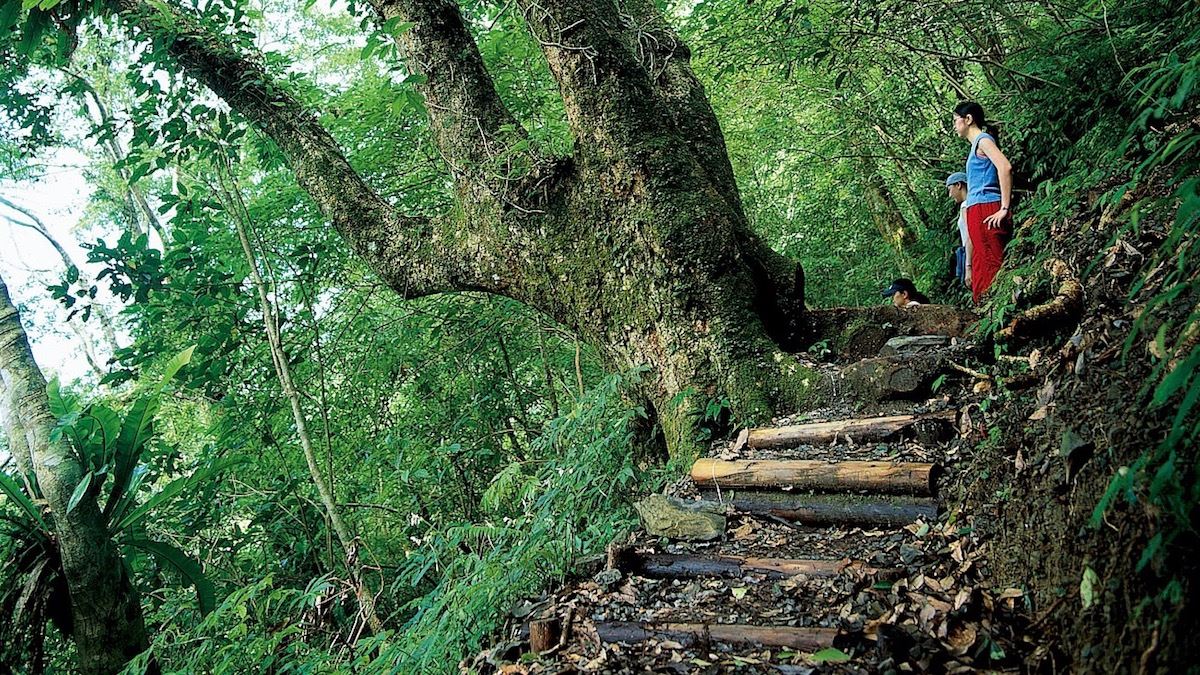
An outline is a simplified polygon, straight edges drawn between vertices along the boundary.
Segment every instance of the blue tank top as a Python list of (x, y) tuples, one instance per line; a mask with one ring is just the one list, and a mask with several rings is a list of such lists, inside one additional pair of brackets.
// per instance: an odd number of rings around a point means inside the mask
[(993, 162), (985, 156), (977, 156), (979, 142), (985, 138), (991, 139), (995, 144), (995, 138), (986, 133), (981, 133), (972, 144), (970, 153), (967, 159), (966, 168), (968, 192), (965, 204), (969, 206), (1000, 201), (1001, 193), (997, 169)]

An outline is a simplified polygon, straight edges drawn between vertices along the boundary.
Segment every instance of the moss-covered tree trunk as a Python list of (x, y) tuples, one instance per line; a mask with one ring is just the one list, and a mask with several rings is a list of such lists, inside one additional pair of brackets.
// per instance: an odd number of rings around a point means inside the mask
[(128, 660), (149, 647), (138, 596), (126, 574), (126, 567), (108, 532), (94, 495), (87, 495), (69, 509), (72, 494), (85, 473), (72, 451), (50, 436), (56, 422), (50, 410), (45, 379), (35, 363), (17, 311), (11, 301), (4, 280), (0, 278), (0, 373), (9, 413), (4, 420), (10, 440), (9, 448), (24, 478), (33, 475), (48, 505), (62, 568), (70, 595), (70, 611), (79, 672), (99, 675), (119, 672)]
[(525, 132), (500, 99), (456, 4), (450, 0), (380, 0), (373, 5), (380, 21), (395, 19), (413, 24), (400, 39), (412, 67), (429, 78), (422, 86), (435, 138), (455, 181), (458, 202), (453, 212), (431, 220), (399, 214), (354, 172), (326, 130), (251, 59), (210, 37), (187, 16), (136, 0), (120, 0), (123, 15), (146, 32), (170, 36), (168, 49), (183, 66), (277, 143), (302, 185), (355, 250), (403, 297), (470, 290), (506, 295), (541, 310), (599, 348), (614, 368), (649, 367), (644, 390), (674, 448), (688, 438), (686, 422), (672, 403), (687, 396), (728, 398), (739, 418), (761, 418), (779, 407), (797, 403), (818, 384), (783, 351), (802, 324), (803, 278), (800, 267), (772, 251), (748, 228), (718, 123), (689, 64), (689, 52), (669, 28), (651, 0), (626, 0), (620, 7), (610, 0), (521, 0), (517, 3), (557, 82), (575, 140), (573, 157), (547, 157), (525, 149)]

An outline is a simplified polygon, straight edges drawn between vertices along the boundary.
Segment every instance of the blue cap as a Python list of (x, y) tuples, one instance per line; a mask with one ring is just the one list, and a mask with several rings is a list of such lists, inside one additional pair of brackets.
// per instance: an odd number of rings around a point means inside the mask
[(946, 185), (949, 186), (959, 183), (967, 183), (967, 175), (963, 172), (956, 172), (951, 174), (950, 174), (946, 180)]

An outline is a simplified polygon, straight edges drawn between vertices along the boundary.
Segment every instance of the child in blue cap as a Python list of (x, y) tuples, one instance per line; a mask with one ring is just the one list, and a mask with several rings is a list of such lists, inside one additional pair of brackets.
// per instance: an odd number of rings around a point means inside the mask
[(967, 174), (961, 171), (950, 174), (945, 181), (948, 194), (959, 207), (957, 225), (960, 237), (960, 246), (955, 248), (956, 270), (956, 277), (964, 284), (969, 287), (971, 283), (971, 255), (972, 249), (966, 221)]

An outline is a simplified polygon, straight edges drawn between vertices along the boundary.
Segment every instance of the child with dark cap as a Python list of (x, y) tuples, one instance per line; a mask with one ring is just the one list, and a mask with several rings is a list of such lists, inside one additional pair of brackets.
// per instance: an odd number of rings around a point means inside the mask
[(930, 303), (929, 299), (917, 289), (912, 281), (906, 278), (900, 278), (893, 281), (891, 285), (881, 293), (884, 298), (890, 297), (894, 305), (900, 308), (907, 308)]

